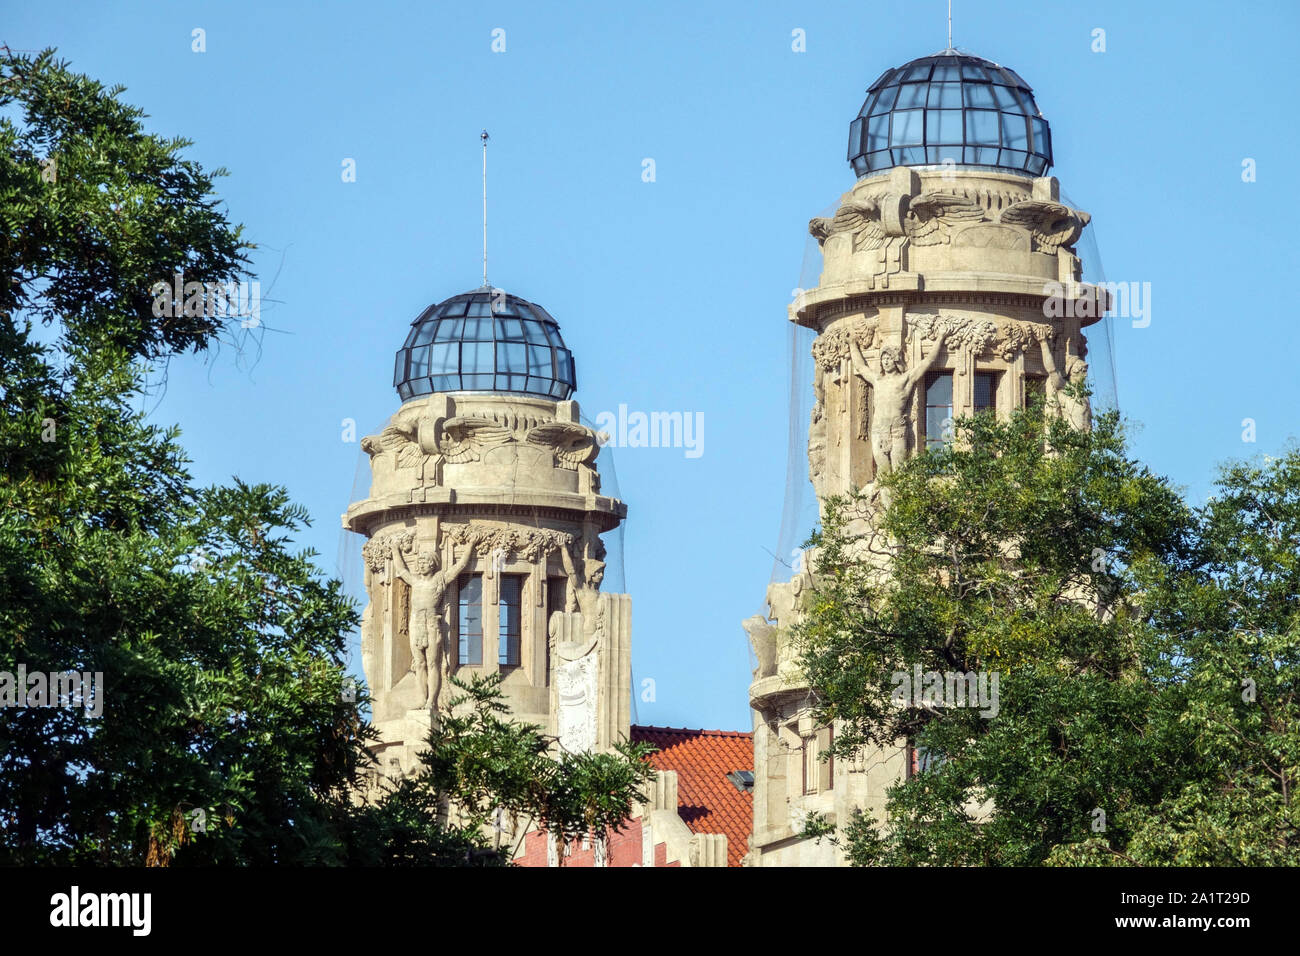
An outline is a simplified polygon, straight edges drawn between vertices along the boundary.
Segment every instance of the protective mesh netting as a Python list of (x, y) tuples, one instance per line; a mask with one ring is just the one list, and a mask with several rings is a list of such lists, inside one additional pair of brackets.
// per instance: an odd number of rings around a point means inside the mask
[[(359, 612), (368, 600), (365, 592), (362, 548), (366, 541), (364, 536), (341, 527), (335, 574), (342, 583), (344, 592), (356, 602)], [(602, 590), (614, 593), (626, 593), (624, 554), (625, 521), (601, 536), (606, 547), (605, 574)], [(366, 499), (369, 495), (371, 480), (370, 457), (359, 447), (362, 436), (379, 434), (388, 423), (384, 420), (359, 433), (354, 475), (348, 500), (349, 504)], [(609, 444), (601, 448), (596, 464), (601, 478), (601, 495), (621, 499), (613, 450)], [(360, 653), (360, 628), (353, 632), (348, 644), (347, 660), (349, 671), (359, 678), (364, 677)], [(596, 425), (584, 415), (580, 417), (583, 424), (595, 431)], [(637, 696), (633, 693), (633, 707)]]
[[(811, 346), (816, 336), (813, 331), (786, 321), (783, 333), (788, 351), (790, 416), (788, 426), (788, 450), (785, 496), (770, 582), (784, 582), (790, 580), (798, 566), (800, 548), (819, 521), (817, 501), (809, 476), (807, 449), (813, 397)], [(1113, 318), (1106, 316), (1086, 329), (1089, 378), (1094, 412), (1118, 408)], [(1097, 242), (1095, 224), (1089, 224), (1077, 244), (1076, 252), (1082, 263), (1084, 281), (1098, 284), (1106, 281)], [(792, 292), (792, 302), (800, 290), (814, 289), (818, 284), (822, 266), (821, 248), (810, 234), (805, 241), (802, 263), (796, 288)], [(833, 217), (840, 204), (838, 200), (817, 214), (826, 218)], [(1088, 209), (1061, 193), (1061, 201), (1074, 208)]]

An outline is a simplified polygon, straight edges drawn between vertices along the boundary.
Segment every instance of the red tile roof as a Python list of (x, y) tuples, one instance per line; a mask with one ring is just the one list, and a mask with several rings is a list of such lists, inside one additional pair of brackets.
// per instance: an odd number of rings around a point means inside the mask
[(633, 726), (630, 733), (633, 741), (651, 743), (660, 749), (649, 760), (657, 769), (677, 771), (679, 815), (694, 833), (724, 833), (728, 841), (728, 866), (738, 866), (748, 849), (748, 838), (752, 829), (752, 793), (739, 790), (725, 777), (728, 772), (754, 769), (753, 735), (745, 732)]

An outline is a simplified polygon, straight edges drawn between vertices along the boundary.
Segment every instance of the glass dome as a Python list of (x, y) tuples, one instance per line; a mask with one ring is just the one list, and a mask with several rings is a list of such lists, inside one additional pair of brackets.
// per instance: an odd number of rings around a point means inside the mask
[(501, 391), (535, 395), (564, 400), (577, 388), (574, 360), (560, 336), (558, 324), (542, 307), (497, 289), (483, 288), (431, 305), (415, 319), (403, 347), (397, 351), (394, 383), (402, 401), (436, 392), (467, 391)]
[(1050, 130), (1033, 99), (1032, 90), (1014, 71), (978, 57), (949, 49), (886, 71), (869, 89), (867, 99), (850, 128), (848, 159), (859, 177), (894, 166), (943, 164), (948, 159), (958, 164), (994, 167), (1043, 176), (1052, 163)]

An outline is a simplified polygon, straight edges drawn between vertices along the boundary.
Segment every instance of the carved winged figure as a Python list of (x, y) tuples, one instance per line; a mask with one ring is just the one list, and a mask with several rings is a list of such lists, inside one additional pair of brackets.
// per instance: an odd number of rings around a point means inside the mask
[(1057, 202), (1038, 200), (1024, 200), (1003, 209), (998, 218), (998, 222), (1025, 228), (1030, 232), (1036, 247), (1042, 252), (1055, 253), (1062, 247), (1069, 248), (1073, 246), (1090, 220), (1089, 214)]
[(753, 671), (753, 678), (758, 679), (773, 676), (777, 670), (778, 644), (777, 629), (760, 613), (743, 620), (742, 625), (748, 635), (757, 660), (757, 665)]
[(449, 463), (456, 464), (479, 460), (485, 449), (512, 441), (512, 432), (508, 427), (494, 420), (475, 416), (456, 416), (443, 423), (440, 450)]
[(418, 465), (425, 456), (417, 440), (416, 427), (413, 423), (397, 422), (387, 426), (377, 435), (367, 436), (362, 439), (361, 447), (372, 459), (379, 454), (392, 453), (395, 459), (395, 467), (400, 469)]
[(842, 204), (832, 218), (821, 217), (812, 219), (809, 224), (809, 230), (821, 246), (829, 236), (848, 231), (853, 236), (855, 249), (877, 249), (884, 244), (888, 236), (881, 222), (882, 210), (877, 199), (870, 198), (860, 201), (848, 201)]
[(580, 465), (592, 463), (598, 455), (600, 447), (597, 434), (592, 430), (580, 424), (554, 421), (537, 425), (527, 432), (526, 441), (550, 451), (560, 466), (568, 470), (574, 470)]
[(905, 220), (905, 229), (914, 244), (918, 246), (938, 245), (950, 241), (951, 227), (966, 222), (975, 222), (984, 218), (984, 209), (977, 201), (961, 195), (932, 191), (927, 191), (919, 194), (911, 200)]

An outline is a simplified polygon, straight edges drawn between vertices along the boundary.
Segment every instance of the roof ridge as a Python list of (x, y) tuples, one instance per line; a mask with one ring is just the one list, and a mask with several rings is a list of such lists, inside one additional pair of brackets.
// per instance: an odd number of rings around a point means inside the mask
[(753, 731), (712, 730), (699, 728), (679, 728), (667, 726), (649, 725), (631, 725), (631, 730), (677, 733), (685, 733), (698, 735), (717, 736), (752, 737)]

